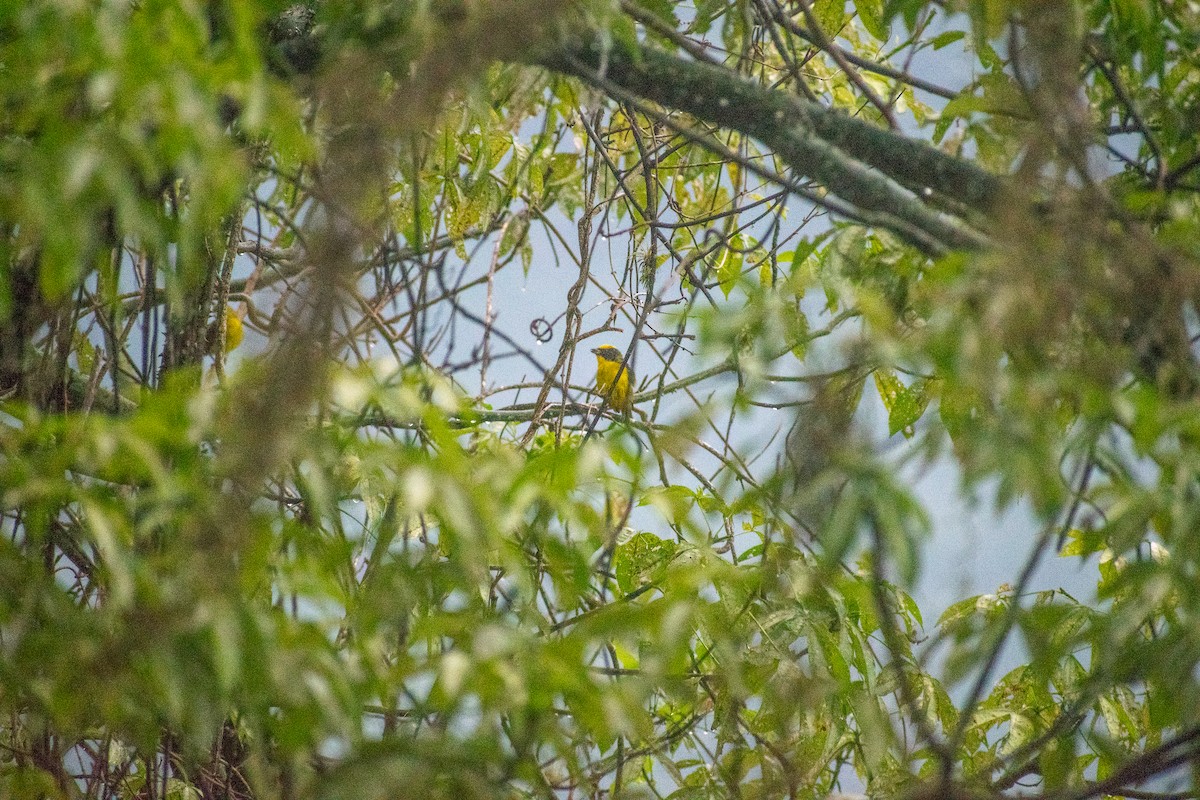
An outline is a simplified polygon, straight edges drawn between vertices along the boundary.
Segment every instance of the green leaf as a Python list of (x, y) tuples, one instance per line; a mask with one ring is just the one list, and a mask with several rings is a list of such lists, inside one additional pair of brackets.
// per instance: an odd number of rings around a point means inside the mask
[(829, 37), (834, 38), (840, 34), (846, 19), (845, 0), (817, 0), (811, 4), (813, 12), (822, 29)]
[(881, 399), (888, 413), (889, 423), (889, 436), (903, 431), (906, 438), (910, 438), (913, 434), (912, 426), (922, 415), (929, 402), (928, 383), (923, 380), (915, 381), (911, 387), (904, 386), (892, 372), (878, 368), (873, 376)]
[(957, 443), (972, 427), (980, 412), (978, 395), (973, 389), (945, 385), (940, 389), (939, 408), (939, 416), (951, 439)]
[(1067, 532), (1065, 544), (1059, 550), (1059, 555), (1063, 557), (1073, 557), (1090, 555), (1104, 551), (1107, 547), (1107, 538), (1101, 530), (1085, 530), (1074, 528)]
[(934, 50), (939, 50), (964, 38), (966, 35), (966, 31), (947, 31), (934, 37), (930, 41), (931, 45)]
[[(879, 396), (890, 416), (898, 398), (905, 388), (892, 371), (881, 368), (874, 371), (873, 377)], [(896, 433), (892, 429), (889, 433)]]
[(927, 383), (923, 380), (918, 380), (908, 387), (904, 388), (895, 399), (893, 406), (889, 411), (889, 433), (893, 435), (897, 432), (903, 432), (906, 438), (911, 438), (914, 434), (912, 427), (917, 420), (922, 416), (928, 404)]
[(927, 0), (885, 0), (882, 16), (885, 23), (889, 24), (899, 15), (903, 15), (907, 27), (910, 32), (915, 28), (920, 12), (928, 6)]
[(890, 36), (890, 30), (884, 15), (883, 0), (857, 0), (855, 6), (860, 20), (870, 35), (879, 41), (883, 42), (888, 40)]
[(621, 593), (628, 594), (646, 586), (658, 584), (665, 576), (668, 565), (677, 551), (677, 543), (661, 539), (651, 533), (643, 532), (637, 534), (627, 542), (618, 546), (613, 557), (613, 567)]
[(727, 299), (740, 278), (744, 259), (744, 241), (740, 235), (734, 237), (732, 248), (723, 250), (719, 262), (715, 271), (719, 287)]
[(945, 121), (968, 116), (974, 113), (1001, 114), (1017, 116), (1024, 116), (1029, 113), (1025, 95), (1009, 76), (1000, 72), (984, 74), (977, 84), (978, 95), (970, 90), (966, 90), (948, 102), (942, 109), (940, 120)]
[(1044, 746), (1038, 756), (1038, 763), (1042, 776), (1048, 789), (1055, 790), (1065, 787), (1076, 777), (1076, 761), (1075, 736), (1061, 736), (1053, 739)]

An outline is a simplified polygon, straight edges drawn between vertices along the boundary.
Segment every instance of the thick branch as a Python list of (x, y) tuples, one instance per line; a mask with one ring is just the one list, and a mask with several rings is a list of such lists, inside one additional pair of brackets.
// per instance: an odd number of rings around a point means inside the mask
[(912, 140), (841, 113), (748, 80), (728, 68), (682, 59), (650, 46), (634, 43), (576, 39), (538, 56), (539, 64), (593, 83), (615, 86), (635, 95), (754, 137), (773, 149), (797, 171), (822, 183), (837, 195), (863, 208), (890, 213), (933, 233), (937, 231), (942, 241), (959, 246), (976, 246), (981, 242), (959, 223), (928, 208), (903, 187), (916, 186), (951, 196), (973, 209), (988, 211), (999, 195), (1002, 180), (969, 162), (955, 158), (925, 143)]
[[(903, 222), (896, 229), (914, 228), (953, 248), (979, 248), (986, 239), (961, 220), (928, 207), (916, 193), (927, 189), (952, 198), (968, 208), (986, 213), (997, 200), (1003, 181), (970, 162), (949, 155), (921, 141), (911, 139), (787, 93), (750, 81), (729, 68), (711, 63), (684, 59), (635, 41), (586, 35), (567, 38), (532, 52), (519, 48), (487, 54), (491, 57), (523, 60), (583, 79), (611, 95), (614, 91), (687, 113), (705, 121), (752, 136), (777, 153), (799, 174), (816, 180), (834, 194), (864, 210), (888, 215)], [(306, 18), (276, 34), (273, 43), (294, 74), (316, 69), (315, 60), (285, 58), (296, 49), (296, 41), (319, 36)], [(319, 43), (301, 50), (306, 54), (320, 52)]]
[(650, 46), (613, 41), (605, 49), (596, 41), (576, 40), (541, 58), (543, 65), (587, 79), (593, 72), (580, 75), (580, 64), (637, 95), (752, 136), (771, 146), (787, 145), (798, 133), (813, 134), (855, 159), (906, 185), (924, 187), (946, 194), (975, 209), (987, 211), (998, 198), (1002, 180), (969, 161), (957, 158), (921, 141), (910, 139), (845, 114), (748, 80), (728, 68), (682, 59)]

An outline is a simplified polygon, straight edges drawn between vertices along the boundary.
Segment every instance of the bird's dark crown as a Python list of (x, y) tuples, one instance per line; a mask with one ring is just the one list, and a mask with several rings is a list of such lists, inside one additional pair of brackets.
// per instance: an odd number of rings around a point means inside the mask
[(619, 363), (623, 360), (623, 356), (622, 352), (612, 345), (605, 345), (592, 349), (591, 352), (603, 359)]

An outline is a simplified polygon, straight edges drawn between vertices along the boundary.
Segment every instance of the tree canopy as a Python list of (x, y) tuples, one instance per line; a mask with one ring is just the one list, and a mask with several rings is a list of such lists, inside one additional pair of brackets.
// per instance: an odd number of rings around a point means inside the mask
[[(708, 797), (1191, 798), (1200, 790), (1200, 379), (1194, 339), (1200, 332), (1200, 9), (1166, 0), (430, 0), (95, 0), (0, 7), (0, 795), (61, 798)], [(922, 571), (952, 583), (955, 567), (930, 549), (931, 511), (912, 480), (928, 464), (951, 464), (962, 481), (937, 489), (946, 498), (1027, 509), (1032, 529), (961, 533), (1014, 541), (1009, 582), (935, 610), (913, 598)], [(635, 385), (631, 414), (594, 390), (592, 347), (615, 344)], [(1086, 596), (1035, 582), (1067, 572), (1091, 575)]]

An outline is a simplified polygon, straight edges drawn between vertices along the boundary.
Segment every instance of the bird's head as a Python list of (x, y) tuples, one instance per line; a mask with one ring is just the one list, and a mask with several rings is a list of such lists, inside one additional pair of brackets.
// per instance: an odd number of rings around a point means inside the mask
[(590, 351), (600, 359), (613, 362), (620, 364), (623, 359), (623, 353), (612, 345), (603, 345)]

